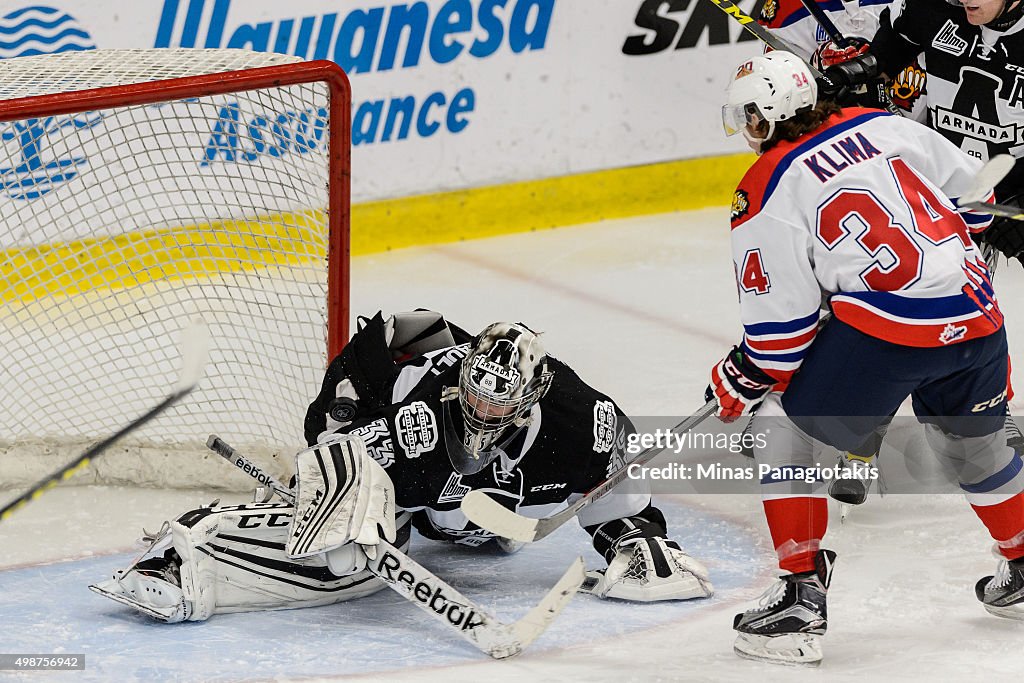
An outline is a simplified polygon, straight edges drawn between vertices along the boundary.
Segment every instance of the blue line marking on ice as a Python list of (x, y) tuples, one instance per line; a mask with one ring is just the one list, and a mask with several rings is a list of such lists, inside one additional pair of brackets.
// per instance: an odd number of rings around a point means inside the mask
[[(356, 601), (318, 608), (218, 615), (207, 621), (165, 625), (90, 592), (86, 587), (130, 563), (133, 555), (117, 555), (0, 572), (0, 612), (3, 616), (2, 652), (85, 653), (87, 670), (75, 674), (75, 681), (215, 681), (343, 675), (478, 661), (487, 657), (389, 589)], [(710, 600), (632, 605), (579, 594), (528, 653), (615, 638), (619, 634), (668, 624), (715, 605), (751, 582), (751, 570), (762, 559), (750, 529), (663, 499), (657, 503), (667, 515), (671, 536), (710, 568), (717, 595)], [(546, 540), (528, 546), (513, 556), (436, 543), (414, 537), (412, 556), (507, 623), (523, 615), (557, 579), (575, 556), (582, 555), (591, 569), (604, 566), (581, 529), (571, 522)]]

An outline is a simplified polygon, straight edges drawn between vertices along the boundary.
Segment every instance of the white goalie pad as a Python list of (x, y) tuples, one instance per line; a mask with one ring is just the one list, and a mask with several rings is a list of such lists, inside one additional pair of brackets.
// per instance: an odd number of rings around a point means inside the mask
[(589, 572), (582, 590), (604, 598), (611, 598), (639, 602), (652, 602), (670, 600), (684, 600), (711, 597), (714, 590), (707, 571), (703, 564), (685, 553), (674, 543), (661, 538), (639, 538), (619, 548), (606, 570)]
[[(126, 569), (116, 572), (113, 578), (89, 587), (96, 592), (164, 622), (200, 621), (221, 613), (299, 608), (337, 603), (371, 594), (384, 587), (383, 583), (366, 570), (366, 556), (354, 543), (318, 556), (297, 560), (287, 558), (284, 548), (293, 508), (286, 504), (265, 503), (205, 508), (188, 512), (169, 524), (146, 552)], [(409, 516), (403, 516), (403, 525), (407, 525)]]
[(372, 559), (375, 555), (374, 547), (382, 537), (392, 543), (396, 537), (394, 488), (389, 476), (369, 455), (361, 438), (349, 435), (336, 435), (330, 440), (299, 452), (296, 456), (296, 513), (288, 532), (287, 556), (294, 559), (313, 556), (353, 542), (360, 544)]

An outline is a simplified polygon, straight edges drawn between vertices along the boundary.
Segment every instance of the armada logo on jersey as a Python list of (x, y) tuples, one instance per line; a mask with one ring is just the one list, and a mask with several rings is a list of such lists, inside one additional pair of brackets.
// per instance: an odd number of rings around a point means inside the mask
[(778, 8), (778, 0), (766, 0), (762, 8), (760, 17), (763, 22), (770, 22), (774, 20), (777, 14)]
[(944, 345), (961, 340), (965, 337), (967, 330), (967, 326), (959, 326), (949, 323), (945, 327), (938, 337), (939, 341)]
[(737, 189), (734, 193), (731, 204), (731, 209), (730, 214), (733, 221), (743, 217), (749, 212), (749, 200), (748, 193), (742, 189)]
[(961, 114), (940, 106), (934, 106), (933, 111), (933, 124), (936, 129), (956, 133), (997, 145), (1009, 145), (1020, 141), (1016, 125), (1000, 125), (986, 122)]
[(968, 45), (967, 41), (957, 35), (956, 31), (957, 27), (955, 23), (950, 18), (943, 26), (933, 39), (932, 46), (939, 50), (958, 56), (963, 55)]

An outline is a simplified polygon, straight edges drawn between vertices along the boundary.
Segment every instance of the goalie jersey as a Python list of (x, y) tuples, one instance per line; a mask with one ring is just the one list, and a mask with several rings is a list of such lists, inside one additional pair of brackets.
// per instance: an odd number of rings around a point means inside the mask
[(938, 347), (988, 335), (1001, 328), (1002, 322), (986, 266), (968, 233), (985, 229), (992, 217), (957, 213), (954, 200), (968, 189), (981, 165), (926, 126), (873, 109), (845, 109), (818, 129), (794, 142), (781, 142), (761, 156), (742, 179), (732, 201), (732, 247), (745, 335), (741, 347), (753, 362), (780, 382), (787, 381), (800, 365), (818, 330), (820, 301), (825, 297), (834, 316), (864, 333), (892, 343), (916, 347)]
[[(360, 435), (370, 455), (387, 471), (395, 487), (397, 508), (416, 513), (412, 521), (423, 536), (477, 547), (494, 536), (473, 524), (460, 511), (460, 502), (469, 490), (482, 490), (511, 509), (532, 517), (545, 516), (580, 497), (625, 464), (624, 455), (627, 435), (634, 430), (630, 421), (610, 398), (589, 386), (567, 365), (548, 355), (548, 364), (554, 375), (549, 391), (532, 409), (530, 423), (502, 446), (502, 456), (473, 476), (456, 473), (446, 450), (446, 439), (460, 438), (446, 429), (453, 427), (461, 435), (461, 415), (457, 397), (443, 402), (446, 388), (457, 387), (461, 360), (468, 354), (469, 344), (461, 344), (420, 355), (400, 364), (390, 388), (390, 400), (374, 410), (362, 411), (353, 423), (333, 431), (325, 417), (325, 396), (334, 397), (335, 383), (329, 379), (307, 417), (307, 438), (312, 441), (332, 431)], [(650, 505), (650, 494), (640, 481), (627, 480), (612, 494), (585, 508), (579, 516), (580, 523), (593, 533), (602, 523), (641, 514), (664, 532), (664, 517)]]

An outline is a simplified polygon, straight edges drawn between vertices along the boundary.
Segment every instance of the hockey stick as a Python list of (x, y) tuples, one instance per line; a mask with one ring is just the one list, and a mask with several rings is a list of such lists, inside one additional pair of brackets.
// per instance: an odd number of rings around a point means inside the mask
[[(784, 51), (799, 55), (799, 51), (787, 41), (777, 36), (759, 24), (755, 19), (744, 13), (742, 9), (730, 0), (708, 0), (736, 21), (746, 30), (755, 36), (763, 43), (774, 50)], [(822, 77), (821, 72), (808, 63), (809, 72), (817, 79)]]
[[(584, 508), (606, 495), (627, 477), (631, 467), (645, 464), (665, 449), (653, 447), (642, 452), (566, 509), (547, 517), (539, 518), (524, 517), (508, 509), (483, 492), (474, 490), (467, 493), (461, 503), (461, 511), (475, 524), (500, 536), (523, 542), (533, 542), (545, 537), (578, 514)], [(673, 427), (672, 432), (687, 433), (715, 412), (718, 403), (712, 399), (691, 416)]]
[[(500, 622), (441, 579), (386, 541), (381, 539), (376, 558), (368, 563), (367, 569), (403, 597), (441, 621), (470, 643), (493, 658), (500, 659), (518, 654), (544, 632), (581, 586), (586, 576), (583, 559), (578, 557), (541, 601), (522, 618), (510, 624)], [(294, 492), (242, 456), (219, 437), (210, 435), (207, 446), (256, 480), (268, 486), (287, 502), (294, 505)]]
[(1019, 207), (1003, 204), (990, 203), (983, 200), (989, 196), (995, 186), (1005, 178), (1013, 168), (1016, 162), (1015, 158), (1008, 154), (1002, 154), (994, 157), (977, 173), (971, 187), (960, 197), (959, 203), (960, 210), (968, 210), (980, 213), (1009, 218), (1015, 220), (1024, 220), (1024, 211)]
[(837, 44), (840, 48), (845, 48), (851, 43), (841, 32), (815, 0), (801, 0), (801, 3), (818, 24), (825, 32), (831, 40)]
[(191, 392), (201, 379), (208, 355), (209, 334), (206, 325), (200, 319), (183, 329), (181, 344), (183, 364), (179, 379), (172, 392), (148, 411), (113, 434), (89, 448), (76, 459), (38, 482), (0, 510), (0, 521), (5, 520), (16, 510), (42, 495), (48, 490), (89, 466), (91, 461), (121, 438), (141, 427), (164, 412)]

